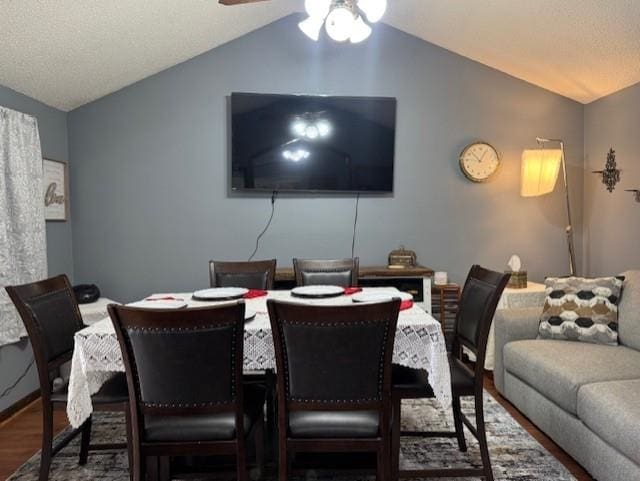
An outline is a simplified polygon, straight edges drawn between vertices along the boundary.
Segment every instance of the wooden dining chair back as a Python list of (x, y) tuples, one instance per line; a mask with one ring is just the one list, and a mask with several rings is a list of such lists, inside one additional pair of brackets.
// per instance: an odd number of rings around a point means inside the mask
[(337, 260), (313, 260), (293, 259), (294, 273), (297, 286), (320, 285), (335, 285), (345, 287), (354, 286), (358, 286), (359, 268), (359, 257)]
[[(210, 261), (209, 266), (211, 287), (243, 287), (249, 289), (272, 290), (274, 286), (277, 262), (275, 258), (270, 260), (250, 261), (246, 262), (238, 261)], [(245, 383), (255, 383), (263, 387), (266, 392), (268, 426), (272, 425), (275, 401), (275, 377), (272, 370), (245, 372), (243, 379)]]
[(122, 351), (131, 403), (131, 430), (134, 449), (134, 480), (143, 480), (148, 458), (188, 455), (224, 454), (237, 456), (237, 479), (246, 479), (245, 433), (262, 420), (260, 394), (245, 393), (242, 381), (244, 316), (245, 306), (243, 301), (226, 306), (171, 310), (143, 309), (112, 305), (108, 307)]
[(458, 360), (462, 361), (463, 348), (473, 353), (476, 358), (475, 369), (475, 378), (479, 380), (480, 389), (482, 386), (482, 379), (484, 372), (484, 364), (486, 356), (486, 347), (491, 324), (501, 296), (510, 278), (509, 274), (491, 271), (475, 264), (469, 272), (462, 291), (455, 326), (455, 330), (452, 353)]
[(303, 451), (373, 451), (377, 454), (379, 479), (387, 479), (389, 474), (391, 395), (391, 366), (400, 301), (397, 299), (389, 302), (348, 306), (313, 306), (268, 300), (268, 306), (276, 354), (277, 376), (279, 441), (279, 480), (288, 480), (289, 460), (288, 453)]
[(268, 260), (243, 262), (210, 261), (209, 266), (211, 287), (242, 287), (250, 289), (259, 289), (270, 290), (274, 288), (274, 284), (276, 269), (276, 259)]
[[(470, 477), (479, 476), (489, 481), (493, 480), (485, 430), (483, 400), (484, 363), (489, 332), (498, 303), (511, 275), (486, 269), (476, 264), (470, 270), (462, 291), (456, 320), (452, 354), (449, 357), (452, 387), (452, 404), (455, 432), (402, 432), (403, 435), (425, 437), (456, 437), (461, 452), (467, 449), (463, 425), (478, 439), (483, 464), (482, 468), (456, 468), (448, 469), (399, 471), (400, 426), (401, 399), (433, 397), (433, 392), (428, 383), (428, 373), (401, 367), (394, 368), (394, 440), (393, 444), (394, 472), (400, 477)], [(473, 395), (475, 404), (475, 427), (462, 412), (460, 397)], [(476, 356), (475, 365), (472, 370), (463, 359), (463, 350), (468, 350)]]
[[(64, 447), (77, 435), (82, 433), (80, 456), (79, 464), (86, 464), (89, 450), (122, 448), (126, 446), (113, 444), (90, 446), (91, 418), (80, 429), (71, 431), (53, 446), (53, 409), (66, 409), (68, 385), (64, 384), (54, 389), (53, 380), (61, 366), (72, 359), (75, 333), (84, 327), (81, 314), (70, 283), (66, 275), (60, 275), (53, 278), (17, 286), (7, 286), (6, 290), (24, 323), (32, 347), (39, 380), (43, 410), (43, 429), (41, 459), (39, 480), (43, 481), (47, 480), (52, 457)], [(117, 411), (126, 411), (127, 394), (123, 376), (116, 376), (105, 384), (101, 390), (92, 397), (94, 410)]]

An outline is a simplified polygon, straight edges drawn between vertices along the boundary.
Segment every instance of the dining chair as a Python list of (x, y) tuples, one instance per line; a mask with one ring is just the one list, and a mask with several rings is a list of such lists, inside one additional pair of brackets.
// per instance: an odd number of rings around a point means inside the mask
[(262, 470), (264, 435), (264, 423), (263, 419), (264, 391), (257, 385), (244, 385), (242, 381), (244, 317), (245, 304), (241, 301), (230, 305), (211, 307), (170, 310), (144, 309), (113, 305), (108, 307), (122, 351), (130, 400), (131, 442), (133, 446), (133, 481), (143, 481), (146, 473), (152, 478), (157, 476), (158, 458), (165, 460), (172, 456), (234, 455), (236, 459), (236, 478), (241, 481), (246, 480), (246, 440), (253, 434), (258, 468)]
[[(394, 421), (392, 451), (394, 477), (410, 478), (433, 477), (479, 477), (492, 481), (493, 477), (486, 436), (483, 403), (483, 381), (486, 346), (490, 328), (499, 300), (511, 275), (488, 270), (478, 265), (473, 265), (469, 273), (463, 288), (456, 320), (452, 352), (448, 357), (451, 376), (452, 392), (452, 406), (455, 432), (411, 431), (401, 431), (401, 400), (408, 399), (433, 398), (434, 394), (430, 385), (427, 372), (397, 365), (393, 365), (393, 417)], [(461, 468), (431, 469), (404, 471), (399, 471), (400, 436), (421, 437), (456, 437), (460, 451), (467, 451), (463, 425), (475, 436), (479, 443), (482, 462), (482, 468)], [(473, 396), (475, 405), (475, 427), (462, 412), (460, 398), (464, 396)], [(463, 348), (473, 353), (476, 357), (475, 366), (472, 370), (462, 360)]]
[[(244, 262), (240, 261), (209, 261), (210, 283), (211, 287), (241, 287), (252, 289), (273, 290), (277, 263), (276, 259)], [(244, 383), (255, 383), (263, 386), (266, 392), (267, 414), (267, 425), (270, 429), (274, 428), (273, 423), (275, 407), (275, 376), (272, 370), (245, 372), (243, 376)]]
[(359, 257), (339, 260), (313, 260), (293, 259), (294, 273), (297, 286), (320, 285), (335, 285), (345, 287), (354, 286), (358, 286)]
[(274, 288), (274, 284), (276, 268), (276, 259), (268, 260), (243, 262), (210, 261), (209, 266), (211, 287), (242, 287), (252, 289), (259, 289), (270, 290)]
[(377, 480), (384, 481), (390, 478), (391, 418), (391, 366), (400, 299), (388, 302), (345, 306), (318, 306), (267, 300), (268, 308), (274, 341), (277, 371), (279, 481), (288, 481), (290, 454), (300, 452), (375, 452), (377, 459)]
[[(71, 360), (73, 351), (75, 333), (84, 327), (82, 319), (73, 290), (65, 274), (48, 279), (18, 286), (7, 286), (6, 290), (23, 321), (32, 347), (38, 374), (42, 402), (43, 420), (42, 448), (39, 475), (39, 481), (48, 480), (52, 457), (70, 443), (77, 435), (81, 434), (79, 465), (87, 464), (89, 450), (119, 449), (126, 448), (126, 444), (90, 444), (92, 420), (90, 416), (79, 429), (72, 430), (53, 446), (53, 411), (66, 409), (68, 393), (68, 384), (53, 387), (53, 378), (61, 366)], [(104, 384), (98, 392), (90, 397), (94, 411), (114, 411), (128, 413), (128, 395), (124, 374), (116, 374)]]

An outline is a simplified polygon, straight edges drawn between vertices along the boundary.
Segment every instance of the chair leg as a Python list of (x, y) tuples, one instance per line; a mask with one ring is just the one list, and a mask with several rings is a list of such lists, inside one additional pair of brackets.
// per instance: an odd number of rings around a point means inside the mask
[(146, 459), (140, 455), (136, 455), (133, 459), (133, 481), (144, 481), (149, 478), (147, 478), (147, 468)]
[(258, 473), (259, 478), (263, 477), (264, 469), (264, 462), (265, 440), (265, 421), (264, 416), (262, 413), (257, 421), (255, 428), (254, 437), (255, 448), (256, 462), (256, 466)]
[(170, 458), (169, 456), (163, 456), (158, 458), (159, 466), (159, 481), (171, 481), (171, 477)]
[(382, 446), (380, 446), (377, 451), (376, 460), (376, 469), (377, 467), (376, 476), (376, 481), (386, 481), (385, 471), (385, 467), (384, 450)]
[(383, 481), (392, 481), (392, 457), (391, 450), (392, 436), (389, 430), (383, 440), (382, 463)]
[[(146, 466), (146, 481), (159, 481), (159, 458), (155, 456), (146, 456), (144, 461)], [(140, 481), (144, 481), (144, 479)]]
[(455, 430), (459, 448), (460, 452), (467, 452), (467, 447), (464, 432), (464, 428), (462, 420), (461, 409), (460, 397), (455, 395), (454, 394), (452, 401), (452, 406), (454, 421)]
[(279, 481), (288, 481), (288, 472), (289, 468), (288, 463), (288, 458), (286, 438), (280, 433), (279, 440), (278, 452), (279, 462)]
[(484, 418), (483, 396), (481, 395), (475, 397), (475, 405), (476, 427), (483, 466), (485, 481), (493, 481), (493, 476), (486, 435), (486, 430)]
[(401, 423), (401, 397), (394, 396), (392, 403), (392, 418), (393, 420), (391, 436), (391, 479), (398, 479), (399, 473), (400, 451)]
[(135, 473), (138, 468), (136, 465), (141, 463), (134, 463), (134, 451), (133, 446), (134, 442), (132, 432), (131, 416), (130, 412), (130, 408), (128, 405), (125, 409), (126, 434), (127, 454), (128, 461), (129, 477), (130, 481), (139, 481), (141, 480), (136, 480)]
[(39, 481), (48, 481), (49, 472), (52, 458), (53, 440), (53, 409), (51, 404), (49, 403), (43, 405), (43, 422), (42, 445), (40, 466)]
[(237, 473), (236, 477), (237, 481), (247, 481), (246, 458), (246, 452), (243, 441), (239, 441), (237, 446), (236, 459), (236, 469)]
[(79, 461), (79, 465), (83, 466), (87, 464), (92, 427), (92, 418), (91, 416), (82, 424), (81, 428), (81, 439)]
[(273, 433), (277, 416), (275, 405), (275, 375), (273, 370), (269, 369), (265, 371), (266, 403), (266, 416), (267, 428)]

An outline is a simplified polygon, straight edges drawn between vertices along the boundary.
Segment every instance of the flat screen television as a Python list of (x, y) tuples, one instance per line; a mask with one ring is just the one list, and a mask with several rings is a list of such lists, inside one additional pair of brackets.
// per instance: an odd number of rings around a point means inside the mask
[(332, 192), (393, 193), (394, 154), (397, 99), (374, 97), (348, 97), (231, 93), (231, 187), (233, 191), (294, 192)]

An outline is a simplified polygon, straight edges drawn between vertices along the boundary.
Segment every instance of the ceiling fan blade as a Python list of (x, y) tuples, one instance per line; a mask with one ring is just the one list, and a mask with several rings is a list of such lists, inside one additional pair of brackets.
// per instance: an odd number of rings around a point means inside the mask
[(255, 3), (263, 1), (269, 1), (267, 0), (219, 0), (219, 3), (223, 5), (230, 6), (236, 5), (245, 4)]

